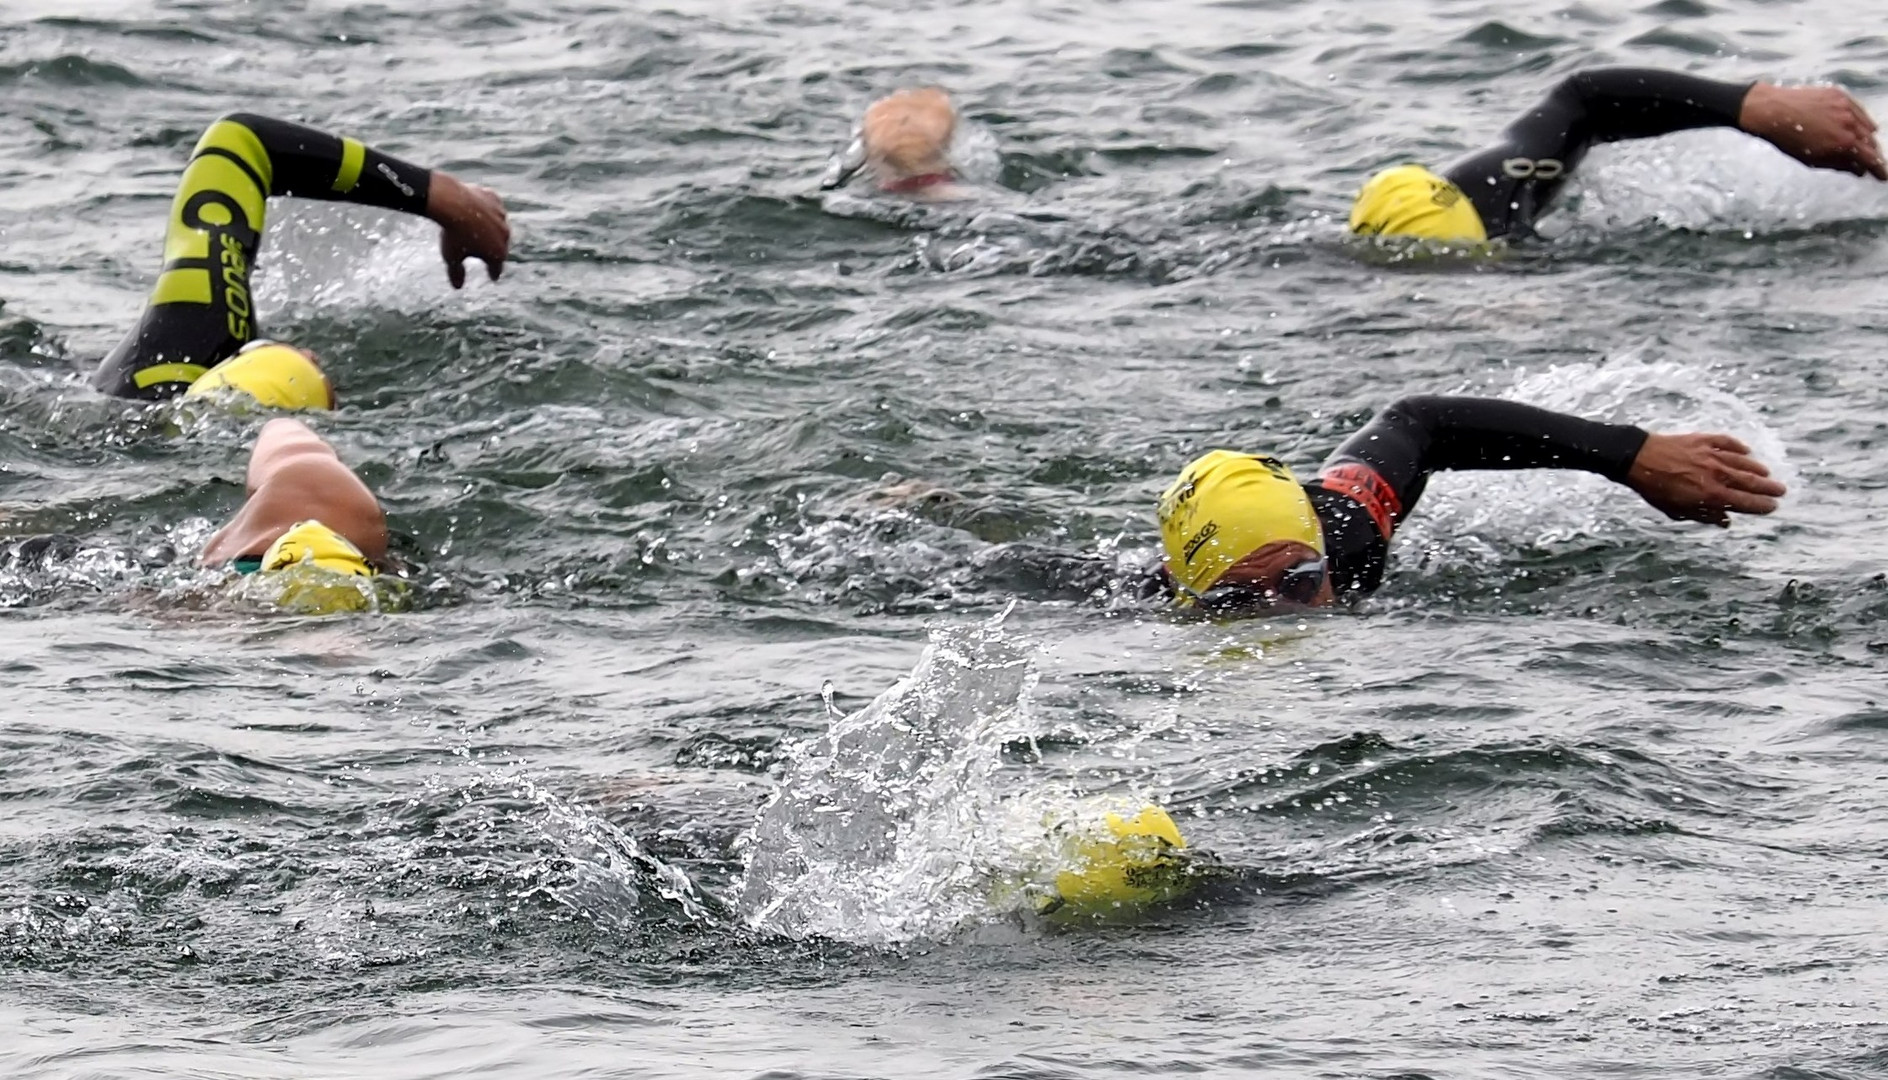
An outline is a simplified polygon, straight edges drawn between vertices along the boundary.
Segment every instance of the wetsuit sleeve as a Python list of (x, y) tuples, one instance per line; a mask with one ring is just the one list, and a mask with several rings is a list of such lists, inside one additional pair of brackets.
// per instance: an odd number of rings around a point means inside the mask
[(1657, 69), (1607, 68), (1577, 73), (1563, 80), (1541, 101), (1505, 129), (1496, 143), (1447, 167), (1443, 174), (1463, 190), (1474, 204), (1490, 237), (1528, 232), (1593, 143), (1652, 137), (1686, 129), (1737, 125), (1745, 96), (1753, 84), (1720, 82)]
[(1469, 470), (1560, 468), (1584, 470), (1623, 483), (1648, 435), (1643, 429), (1588, 420), (1510, 401), (1468, 397), (1418, 396), (1397, 400), (1344, 442), (1325, 464), (1316, 482), (1307, 487), (1323, 527), (1333, 582), (1340, 593), (1348, 590), (1371, 591), (1379, 584), (1390, 537), (1419, 500), (1432, 471)]
[(198, 376), (257, 336), (249, 277), (266, 221), (266, 199), (281, 195), (344, 201), (423, 215), (430, 191), (431, 172), (347, 139), (290, 122), (236, 113), (213, 122), (196, 145), (171, 206), (160, 276), (136, 327), (103, 362), (93, 378), (94, 387), (114, 396), (153, 399), (181, 394)]

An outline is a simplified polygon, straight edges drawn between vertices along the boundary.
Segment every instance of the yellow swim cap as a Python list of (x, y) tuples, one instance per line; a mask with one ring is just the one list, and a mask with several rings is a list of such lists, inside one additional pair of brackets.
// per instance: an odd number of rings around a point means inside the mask
[(1348, 223), (1352, 232), (1372, 236), (1408, 236), (1444, 242), (1487, 242), (1486, 229), (1473, 204), (1457, 185), (1419, 165), (1404, 165), (1380, 171), (1366, 182), (1356, 198)]
[(1306, 493), (1289, 468), (1275, 458), (1215, 450), (1191, 462), (1161, 497), (1157, 513), (1170, 573), (1185, 590), (1196, 596), (1208, 590), (1232, 565), (1271, 542), (1296, 540), (1323, 554), (1324, 544), (1319, 521)]
[(233, 390), (247, 395), (266, 407), (294, 410), (325, 410), (333, 407), (333, 392), (325, 376), (307, 353), (289, 346), (271, 342), (254, 342), (235, 355), (220, 363), (192, 383), (184, 396), (199, 397)]
[(386, 609), (385, 599), (375, 588), (376, 575), (359, 549), (322, 523), (311, 520), (296, 524), (266, 549), (257, 572), (239, 579), (235, 594), (246, 600), (268, 604), (283, 611), (306, 615), (325, 615)]
[(332, 573), (353, 576), (372, 577), (375, 572), (369, 565), (363, 553), (353, 544), (318, 520), (306, 520), (293, 526), (272, 543), (261, 558), (260, 572), (278, 570), (301, 564), (309, 564)]
[(1183, 895), (1193, 886), (1186, 862), (1174, 854), (1188, 845), (1169, 813), (1156, 806), (1146, 805), (1131, 820), (1111, 811), (1105, 815), (1105, 831), (1096, 828), (1076, 838), (1068, 849), (1072, 864), (1056, 874), (1054, 896), (1038, 906), (1041, 913), (1106, 914), (1110, 911), (1170, 901)]

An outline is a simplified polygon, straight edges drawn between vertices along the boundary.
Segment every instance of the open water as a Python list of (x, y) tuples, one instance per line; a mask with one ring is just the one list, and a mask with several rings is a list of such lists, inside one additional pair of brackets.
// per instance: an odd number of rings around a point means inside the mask
[[(1888, 1075), (1888, 687), (1883, 684), (1888, 187), (1807, 171), (1736, 133), (1706, 132), (1596, 151), (1544, 243), (1483, 263), (1385, 264), (1345, 244), (1339, 224), (1355, 185), (1376, 166), (1473, 147), (1562, 74), (1593, 63), (1661, 64), (1722, 78), (1834, 80), (1888, 111), (1888, 36), (1871, 5), (1820, 1), (1179, 0), (671, 3), (4, 0), (0, 20), (0, 495), (5, 534), (77, 538), (0, 572), (0, 1073), (10, 1077), (930, 1077), (1068, 1080), (1135, 1075), (1841, 1078)], [(326, 356), (345, 408), (318, 423), (382, 496), (417, 577), (404, 611), (294, 619), (224, 598), (190, 556), (234, 507), (256, 419), (133, 408), (92, 395), (82, 377), (133, 320), (157, 268), (164, 207), (196, 132), (236, 108), (306, 119), (501, 189), (514, 211), (516, 261), (500, 284), (448, 289), (426, 223), (307, 203), (277, 209), (258, 289), (268, 329)], [(1728, 429), (1753, 441), (1794, 486), (1780, 514), (1723, 531), (1673, 525), (1596, 477), (1443, 477), (1401, 538), (1384, 592), (1352, 613), (1223, 623), (1174, 619), (1069, 566), (1153, 559), (1152, 499), (1191, 454), (1214, 445), (1273, 449), (1308, 469), (1377, 406), (1410, 391), (1486, 392), (1658, 427)], [(1189, 901), (1107, 925), (1045, 923), (998, 885), (1032, 872), (1030, 824), (1102, 797), (1159, 799), (1223, 871)], [(962, 151), (986, 192), (972, 204), (920, 210), (814, 184), (872, 96), (917, 81), (949, 86), (973, 121)], [(820, 807), (864, 793), (837, 822), (818, 842), (783, 849), (781, 821), (818, 831)]]

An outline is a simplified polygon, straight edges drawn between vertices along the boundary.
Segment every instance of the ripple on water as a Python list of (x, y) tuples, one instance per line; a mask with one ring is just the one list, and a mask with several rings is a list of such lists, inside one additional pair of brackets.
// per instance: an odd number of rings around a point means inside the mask
[[(1442, 163), (1487, 138), (1564, 73), (1595, 62), (1676, 65), (1716, 78), (1833, 79), (1867, 97), (1887, 79), (1881, 38), (1819, 0), (1779, 11), (1688, 2), (1519, 9), (1253, 0), (1185, 6), (805, 5), (749, 12), (687, 0), (655, 14), (579, 5), (448, 5), (91, 14), (20, 0), (0, 14), (0, 277), (0, 512), (7, 710), (0, 726), (0, 957), (6, 1074), (614, 1073), (1072, 1076), (1183, 1070), (1391, 1075), (1540, 1072), (1859, 1074), (1875, 1071), (1878, 899), (1881, 644), (1879, 270), (1888, 194), (1723, 131), (1597, 149), (1541, 242), (1486, 260), (1380, 259), (1343, 241), (1343, 216), (1364, 174), (1406, 158)], [(170, 184), (204, 120), (238, 106), (306, 118), (506, 191), (516, 244), (503, 282), (445, 285), (430, 224), (320, 203), (276, 209), (257, 284), (264, 325), (322, 353), (344, 407), (313, 421), (382, 496), (420, 599), (399, 615), (310, 621), (218, 601), (190, 558), (240, 500), (238, 471), (259, 420), (103, 403), (82, 386), (150, 287)], [(1206, 444), (1274, 448), (1307, 472), (1372, 410), (1402, 392), (1484, 392), (1663, 429), (1726, 429), (1753, 443), (1795, 489), (1779, 517), (1718, 532), (1664, 523), (1612, 484), (1564, 475), (1439, 477), (1399, 541), (1387, 590), (1353, 611), (1244, 624), (1168, 617), (1138, 587), (1159, 554), (1149, 507), (1175, 469)], [(1187, 902), (1112, 927), (1040, 925), (974, 885), (979, 875), (1032, 872), (1044, 811), (1139, 794), (1164, 800), (1214, 871)], [(960, 152), (980, 197), (934, 207), (815, 185), (866, 103), (894, 84), (943, 82), (967, 112)], [(754, 870), (768, 800), (818, 806), (822, 737), (875, 734), (885, 757), (838, 779), (878, 778), (903, 832), (833, 848), (775, 879)], [(986, 659), (1026, 656), (1032, 675), (949, 667), (945, 651), (1015, 602)], [(773, 924), (740, 905), (748, 887), (785, 896)]]

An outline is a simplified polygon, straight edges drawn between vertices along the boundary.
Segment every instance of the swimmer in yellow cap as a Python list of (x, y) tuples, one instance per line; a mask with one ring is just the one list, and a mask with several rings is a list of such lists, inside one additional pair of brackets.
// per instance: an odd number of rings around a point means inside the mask
[(198, 561), (208, 567), (229, 565), (244, 573), (281, 570), (302, 566), (345, 577), (371, 577), (388, 566), (388, 534), (384, 512), (366, 484), (340, 460), (334, 449), (300, 421), (278, 417), (262, 427), (247, 470), (247, 500), (234, 517), (208, 541)]
[(1436, 172), (1415, 164), (1398, 165), (1371, 176), (1355, 200), (1348, 223), (1352, 232), (1372, 236), (1405, 236), (1468, 246), (1499, 237), (1526, 236), (1593, 143), (1652, 137), (1695, 127), (1732, 127), (1762, 138), (1806, 165), (1888, 180), (1873, 120), (1849, 94), (1834, 87), (1782, 87), (1766, 83), (1725, 83), (1657, 69), (1608, 68), (1580, 72), (1560, 81), (1543, 100), (1503, 130), (1497, 142)]
[(1730, 513), (1769, 514), (1786, 490), (1741, 442), (1724, 434), (1654, 434), (1634, 426), (1596, 422), (1510, 401), (1470, 397), (1414, 396), (1395, 401), (1340, 446), (1311, 483), (1301, 484), (1283, 461), (1270, 457), (1216, 449), (1190, 463), (1160, 499), (1157, 512), (1170, 584), (1179, 602), (1218, 611), (1281, 606), (1315, 607), (1366, 595), (1380, 585), (1392, 533), (1412, 510), (1436, 470), (1569, 468), (1596, 473), (1630, 488), (1669, 518), (1728, 526)]
[(236, 113), (213, 122), (196, 144), (171, 206), (161, 271), (138, 325), (100, 365), (92, 384), (113, 396), (156, 400), (185, 393), (211, 372), (209, 391), (250, 396), (273, 408), (300, 409), (332, 407), (333, 391), (311, 355), (281, 345), (237, 355), (259, 336), (250, 275), (263, 236), (267, 200), (278, 195), (342, 201), (426, 216), (441, 225), (441, 250), (452, 286), (463, 286), (466, 258), (482, 260), (492, 281), (498, 279), (509, 250), (509, 227), (503, 203), (492, 190), (463, 183), (450, 174), (413, 165), (355, 141), (286, 121)]

